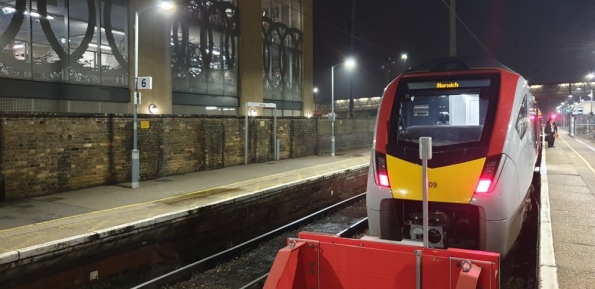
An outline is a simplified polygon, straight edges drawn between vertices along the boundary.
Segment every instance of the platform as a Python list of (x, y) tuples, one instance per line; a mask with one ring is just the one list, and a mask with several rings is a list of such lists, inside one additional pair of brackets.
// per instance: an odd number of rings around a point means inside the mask
[(183, 218), (204, 207), (223, 206), (230, 203), (264, 194), (268, 191), (293, 186), (349, 171), (367, 169), (369, 162), (370, 148), (356, 149), (338, 152), (337, 156), (323, 155), (230, 167), (221, 169), (169, 176), (156, 180), (142, 181), (139, 189), (131, 189), (129, 184), (101, 186), (21, 200), (0, 203), (0, 269), (5, 269), (59, 254), (126, 234), (133, 234), (142, 228), (154, 226), (160, 223)]
[(544, 147), (545, 168), (542, 167), (542, 199), (540, 249), (540, 270), (541, 288), (595, 288), (595, 155), (595, 138), (587, 136), (570, 136), (567, 131), (560, 129), (559, 133), (560, 137), (555, 141), (555, 147), (551, 148)]

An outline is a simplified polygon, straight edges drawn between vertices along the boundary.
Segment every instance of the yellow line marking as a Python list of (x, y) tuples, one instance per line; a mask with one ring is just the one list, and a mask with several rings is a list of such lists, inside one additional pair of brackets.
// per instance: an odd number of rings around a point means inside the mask
[(6, 229), (0, 230), (0, 234), (6, 232), (13, 230), (22, 230), (23, 228), (27, 228), (55, 222), (60, 221), (87, 216), (116, 210), (121, 209), (129, 208), (138, 207), (145, 205), (164, 201), (176, 198), (184, 197), (205, 192), (211, 190), (224, 188), (232, 186), (236, 186), (243, 183), (268, 178), (285, 174), (295, 171), (306, 169), (310, 170), (310, 169), (318, 167), (329, 166), (333, 164), (340, 163), (347, 160), (338, 161), (327, 163), (306, 168), (303, 168), (276, 174), (260, 177), (238, 182), (196, 191), (191, 192), (187, 193), (154, 200), (138, 203), (112, 208), (96, 211), (60, 218), (27, 225)]
[(595, 169), (577, 152), (572, 146), (570, 146), (568, 142), (567, 142), (560, 136), (559, 138), (573, 151), (588, 167), (593, 173), (595, 173)]

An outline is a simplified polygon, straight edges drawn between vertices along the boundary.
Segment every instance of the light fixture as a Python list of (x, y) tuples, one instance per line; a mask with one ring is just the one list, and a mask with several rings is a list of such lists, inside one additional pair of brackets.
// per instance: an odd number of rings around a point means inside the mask
[(306, 116), (307, 118), (311, 118), (312, 117), (312, 113), (310, 111), (306, 111)]
[(250, 115), (252, 116), (256, 116), (257, 114), (256, 109), (252, 108), (250, 111)]
[(13, 48), (14, 49), (20, 49), (26, 47), (22, 44), (16, 44), (18, 45), (14, 45)]
[(405, 52), (404, 54), (401, 55), (401, 59), (406, 60), (407, 60), (408, 56)]
[(318, 88), (316, 87), (314, 87), (313, 91), (314, 93), (318, 93)]
[[(115, 30), (111, 29), (113, 30), (111, 30), (112, 34), (125, 35), (126, 35), (125, 33), (121, 31)], [(101, 27), (100, 31), (104, 33), (106, 32), (105, 28)], [(97, 31), (97, 27), (95, 27), (95, 31)]]
[(345, 60), (345, 63), (344, 63), (347, 68), (352, 68), (356, 66), (356, 63), (354, 59), (353, 58), (349, 58)]
[[(37, 18), (41, 18), (41, 15), (39, 13), (35, 12), (31, 12), (25, 11), (24, 13), (25, 15), (30, 14), (31, 16), (32, 17)], [(54, 19), (54, 17), (49, 15), (47, 15), (46, 19), (50, 20)]]
[(208, 110), (216, 110), (219, 109), (215, 106), (206, 106), (205, 109)]
[(149, 107), (149, 112), (152, 114), (156, 114), (158, 111), (158, 107), (154, 104), (150, 104)]
[(11, 7), (3, 7), (2, 10), (3, 13), (6, 14), (10, 14), (15, 12), (16, 10), (15, 8)]
[(161, 9), (166, 10), (170, 10), (174, 8), (174, 6), (173, 2), (169, 1), (163, 1), (158, 5)]
[(595, 77), (595, 73), (589, 73), (587, 76), (587, 78), (592, 79)]
[[(101, 49), (107, 50), (111, 50), (111, 47), (109, 46), (103, 45), (99, 46), (101, 47)], [(98, 45), (93, 43), (89, 43), (89, 47), (97, 48), (98, 46)]]

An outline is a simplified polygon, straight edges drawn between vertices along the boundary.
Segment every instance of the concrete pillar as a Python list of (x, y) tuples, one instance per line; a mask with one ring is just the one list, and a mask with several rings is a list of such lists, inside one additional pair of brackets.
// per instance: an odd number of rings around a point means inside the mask
[[(239, 29), (240, 34), (239, 41), (239, 77), (240, 81), (239, 90), (239, 104), (238, 115), (245, 115), (245, 102), (263, 102), (263, 60), (262, 51), (263, 47), (262, 40), (262, 12), (261, 1), (252, 1), (238, 0), (239, 20)], [(258, 111), (258, 115), (262, 115), (262, 111)]]
[(312, 8), (313, 4), (313, 0), (303, 0), (302, 3), (303, 42), (302, 46), (303, 60), (303, 88), (302, 95), (303, 103), (302, 116), (305, 116), (308, 111), (314, 114), (315, 104), (314, 106), (313, 87), (313, 19), (312, 17), (313, 13)]
[(140, 14), (139, 21), (139, 54), (138, 52), (139, 64), (138, 69), (139, 73), (138, 77), (151, 76), (153, 81), (153, 89), (141, 91), (142, 97), (142, 102), (139, 106), (138, 111), (139, 114), (149, 114), (148, 108), (150, 104), (155, 104), (158, 108), (158, 114), (172, 114), (172, 87), (170, 42), (171, 24), (171, 18), (176, 11), (166, 11), (162, 10), (156, 6), (157, 1), (135, 0), (130, 0), (129, 21), (130, 33), (128, 34), (129, 40), (129, 84), (131, 101), (129, 107), (129, 112), (133, 114), (133, 95), (135, 82), (134, 75), (134, 27), (135, 11), (139, 11), (150, 5), (155, 6), (146, 9)]

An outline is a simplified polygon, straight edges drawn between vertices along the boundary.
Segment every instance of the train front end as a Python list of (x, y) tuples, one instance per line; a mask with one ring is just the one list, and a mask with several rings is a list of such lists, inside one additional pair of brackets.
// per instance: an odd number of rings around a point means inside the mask
[(462, 61), (438, 62), (427, 68), (408, 72), (400, 76), (387, 87), (379, 110), (367, 187), (367, 209), (369, 220), (370, 235), (383, 239), (400, 241), (405, 240), (421, 241), (423, 237), (422, 220), (422, 184), (421, 161), (419, 157), (419, 137), (432, 137), (432, 158), (428, 163), (429, 213), (429, 241), (431, 247), (442, 248), (451, 247), (491, 251), (506, 255), (518, 235), (523, 222), (518, 217), (523, 208), (513, 161), (504, 152), (507, 135), (510, 131), (511, 115), (518, 90), (519, 74), (498, 67), (474, 68)]

